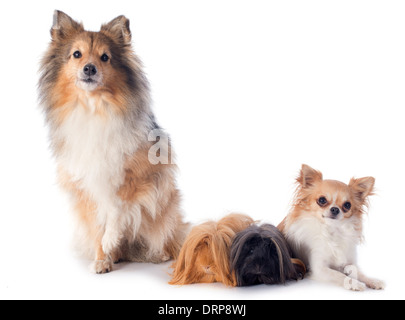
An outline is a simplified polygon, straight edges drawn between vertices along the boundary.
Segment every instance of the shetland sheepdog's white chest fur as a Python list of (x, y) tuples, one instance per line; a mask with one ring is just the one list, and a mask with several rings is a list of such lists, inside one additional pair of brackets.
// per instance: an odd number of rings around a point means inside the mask
[(125, 155), (132, 154), (136, 149), (135, 143), (129, 140), (130, 136), (125, 128), (124, 119), (107, 113), (100, 115), (95, 112), (97, 106), (92, 106), (92, 102), (89, 98), (88, 105), (77, 105), (60, 126), (55, 133), (56, 139), (60, 142), (62, 147), (57, 157), (58, 162), (62, 167), (80, 187), (88, 193), (96, 203), (101, 203), (107, 201), (111, 201), (114, 197), (118, 187), (122, 184), (124, 177), (124, 167)]
[(361, 232), (355, 228), (355, 217), (342, 220), (325, 219), (324, 221), (311, 217), (298, 218), (288, 229), (286, 236), (295, 254), (307, 264), (312, 269), (320, 265), (327, 265), (333, 268), (340, 268), (350, 264), (356, 263), (356, 249), (361, 239)]

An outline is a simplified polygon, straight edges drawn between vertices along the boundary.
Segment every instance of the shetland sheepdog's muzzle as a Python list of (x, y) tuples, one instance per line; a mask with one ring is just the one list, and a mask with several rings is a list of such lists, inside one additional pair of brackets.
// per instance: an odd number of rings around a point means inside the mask
[(102, 85), (102, 75), (101, 73), (95, 65), (91, 63), (87, 63), (81, 70), (79, 70), (77, 78), (78, 78), (76, 85), (80, 88), (87, 91), (92, 91), (96, 89), (98, 87)]

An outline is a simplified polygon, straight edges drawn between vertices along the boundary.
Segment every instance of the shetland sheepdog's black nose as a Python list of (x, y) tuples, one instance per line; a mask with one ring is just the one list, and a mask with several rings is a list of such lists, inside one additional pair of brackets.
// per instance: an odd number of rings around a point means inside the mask
[(95, 65), (91, 64), (87, 64), (84, 68), (83, 70), (85, 75), (89, 76), (93, 76), (97, 73), (97, 69)]

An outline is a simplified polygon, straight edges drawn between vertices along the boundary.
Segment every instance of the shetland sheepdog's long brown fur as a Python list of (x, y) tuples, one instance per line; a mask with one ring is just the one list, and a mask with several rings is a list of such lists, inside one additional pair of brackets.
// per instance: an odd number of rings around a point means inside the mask
[[(113, 262), (121, 260), (161, 262), (177, 257), (189, 226), (183, 222), (180, 206), (180, 195), (175, 182), (176, 167), (172, 162), (167, 163), (151, 160), (151, 150), (155, 150), (152, 158), (164, 153), (173, 158), (170, 141), (157, 124), (150, 106), (149, 86), (141, 67), (141, 63), (132, 50), (129, 20), (122, 15), (102, 26), (99, 32), (86, 32), (82, 25), (60, 11), (55, 11), (53, 25), (51, 31), (52, 41), (41, 63), (41, 77), (39, 82), (40, 98), (50, 131), (51, 146), (58, 165), (59, 182), (69, 192), (81, 231), (80, 246), (94, 256), (93, 270), (97, 273), (111, 272)], [(155, 142), (147, 139), (152, 135), (169, 142), (157, 151), (153, 147)]]
[(220, 282), (228, 286), (236, 286), (236, 281), (235, 274), (230, 271), (230, 250), (233, 239), (238, 232), (242, 231), (251, 225), (254, 221), (250, 217), (240, 214), (231, 214), (216, 222), (210, 221), (194, 227), (186, 239), (177, 261), (173, 265), (174, 270), (170, 284), (175, 285), (183, 285), (197, 283), (209, 283)]

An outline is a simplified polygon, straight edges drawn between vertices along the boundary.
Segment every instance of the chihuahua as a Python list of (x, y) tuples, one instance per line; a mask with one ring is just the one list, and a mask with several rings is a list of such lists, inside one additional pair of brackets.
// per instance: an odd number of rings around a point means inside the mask
[(312, 279), (331, 282), (350, 290), (363, 291), (367, 287), (378, 290), (384, 289), (385, 285), (382, 281), (370, 278), (363, 274), (356, 265), (356, 246), (362, 241), (362, 219), (368, 204), (368, 197), (373, 195), (375, 180), (372, 176), (358, 179), (351, 179), (349, 185), (333, 180), (324, 180), (322, 173), (304, 164), (297, 180), (297, 188), (291, 212), (281, 223), (278, 227), (285, 236), (295, 255), (303, 261), (310, 270)]

